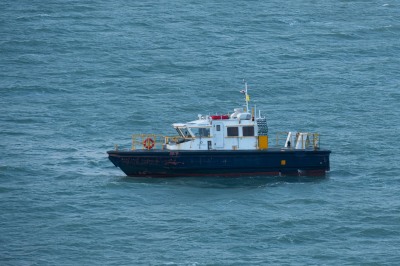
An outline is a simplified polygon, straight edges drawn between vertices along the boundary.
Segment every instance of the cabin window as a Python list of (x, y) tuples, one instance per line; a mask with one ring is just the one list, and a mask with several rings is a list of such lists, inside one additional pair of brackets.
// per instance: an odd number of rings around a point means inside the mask
[(184, 137), (184, 135), (180, 129), (178, 128), (176, 128), (176, 130), (181, 137)]
[(254, 127), (252, 126), (244, 126), (243, 129), (243, 136), (254, 136)]
[(180, 136), (185, 137), (183, 138), (191, 137), (191, 136), (187, 128), (177, 128), (177, 130)]
[(220, 131), (220, 125), (216, 125), (216, 131)]
[(191, 130), (195, 136), (196, 137), (209, 137), (210, 135), (210, 129), (208, 128), (191, 128)]
[(240, 135), (237, 133), (239, 133), (238, 131), (238, 127), (227, 127), (227, 136), (236, 136)]

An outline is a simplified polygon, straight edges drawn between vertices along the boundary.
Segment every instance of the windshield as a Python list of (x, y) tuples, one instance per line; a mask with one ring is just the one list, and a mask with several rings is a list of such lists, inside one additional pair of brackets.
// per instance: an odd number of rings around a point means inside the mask
[(189, 128), (183, 127), (179, 127), (181, 128), (176, 128), (177, 131), (179, 135), (185, 138), (191, 137), (190, 133), (188, 129)]
[(196, 137), (209, 137), (210, 135), (210, 128), (190, 128), (190, 129), (195, 136)]

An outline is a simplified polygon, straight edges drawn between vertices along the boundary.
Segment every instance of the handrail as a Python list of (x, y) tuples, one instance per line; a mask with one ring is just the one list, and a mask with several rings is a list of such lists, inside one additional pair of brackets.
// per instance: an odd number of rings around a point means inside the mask
[[(290, 149), (307, 149), (312, 148), (316, 150), (320, 148), (320, 140), (321, 138), (319, 133), (293, 132), (277, 132), (276, 135), (276, 140), (275, 147), (282, 147)], [(132, 150), (143, 149), (165, 149), (167, 144), (177, 144), (196, 139), (191, 137), (173, 136), (166, 136), (155, 134), (132, 134)], [(290, 146), (286, 144), (289, 136)], [(118, 145), (114, 148), (118, 151)]]
[(133, 134), (132, 137), (132, 145), (131, 149), (133, 150), (142, 149), (163, 149), (164, 147), (164, 136), (156, 134)]
[(195, 139), (196, 138), (190, 137), (174, 136), (165, 136), (165, 144), (169, 144), (173, 143), (177, 144), (188, 141)]
[(175, 143), (177, 144), (195, 139), (196, 138), (188, 137), (183, 138), (182, 136), (166, 136), (155, 134), (133, 134), (132, 137), (132, 145), (131, 149), (133, 150), (148, 149), (165, 149), (167, 143), (168, 144)]
[[(319, 149), (320, 147), (320, 138), (321, 138), (319, 133), (297, 132), (279, 132), (277, 133), (276, 134), (276, 144), (274, 144), (278, 147), (284, 147), (294, 149), (304, 149), (311, 148), (311, 147), (315, 150)], [(288, 147), (286, 142), (288, 138), (289, 135), (289, 140), (291, 144), (290, 147), (289, 145)], [(281, 143), (282, 139), (284, 141), (283, 146)], [(280, 136), (284, 136), (281, 139)], [(295, 134), (290, 134), (290, 133), (294, 133)]]

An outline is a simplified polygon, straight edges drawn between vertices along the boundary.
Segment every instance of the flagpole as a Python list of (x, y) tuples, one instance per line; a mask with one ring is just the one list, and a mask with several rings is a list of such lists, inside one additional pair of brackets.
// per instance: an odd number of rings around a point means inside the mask
[(243, 81), (245, 84), (245, 89), (240, 91), (241, 94), (242, 92), (245, 96), (246, 108), (246, 112), (249, 112), (248, 102), (250, 101), (250, 96), (248, 94), (248, 88), (247, 83), (244, 79)]
[(245, 94), (246, 108), (246, 112), (249, 112), (248, 101), (249, 100), (248, 91), (247, 83), (245, 80)]

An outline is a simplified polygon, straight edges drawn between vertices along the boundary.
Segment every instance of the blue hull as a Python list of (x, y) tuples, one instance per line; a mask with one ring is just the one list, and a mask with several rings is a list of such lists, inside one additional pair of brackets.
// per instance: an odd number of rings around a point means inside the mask
[(120, 168), (127, 176), (140, 177), (159, 177), (200, 176), (234, 176), (257, 175), (289, 175), (312, 176), (324, 176), (330, 169), (329, 150), (306, 150), (284, 149), (269, 149), (265, 150), (225, 151), (221, 150), (193, 151), (148, 150), (126, 151), (108, 151), (109, 159), (115, 166)]

